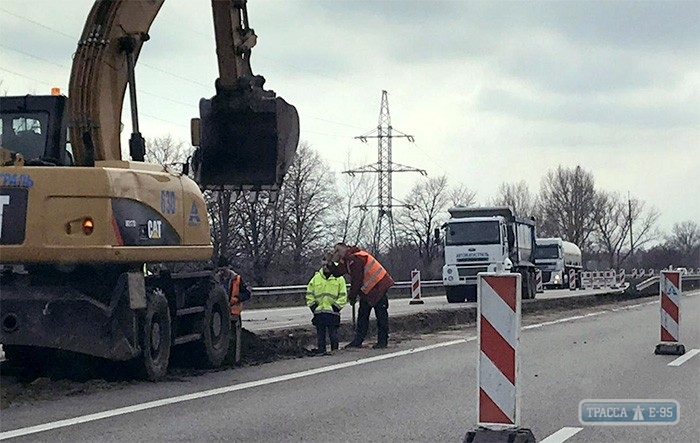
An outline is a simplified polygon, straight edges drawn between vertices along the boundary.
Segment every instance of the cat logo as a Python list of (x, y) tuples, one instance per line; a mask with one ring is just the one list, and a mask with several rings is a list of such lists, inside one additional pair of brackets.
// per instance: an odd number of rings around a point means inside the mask
[(148, 234), (148, 239), (160, 239), (162, 235), (162, 220), (148, 220), (147, 224)]

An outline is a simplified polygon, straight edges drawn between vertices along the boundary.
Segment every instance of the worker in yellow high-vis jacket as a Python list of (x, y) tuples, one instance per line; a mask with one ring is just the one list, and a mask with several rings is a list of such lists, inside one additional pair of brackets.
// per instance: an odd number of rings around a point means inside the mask
[(314, 316), (312, 322), (317, 328), (317, 342), (318, 346), (315, 353), (328, 355), (326, 348), (326, 332), (330, 341), (331, 352), (338, 349), (338, 330), (340, 323), (340, 312), (347, 303), (347, 291), (345, 279), (341, 276), (337, 277), (332, 274), (325, 263), (322, 268), (316, 272), (307, 286), (306, 301)]

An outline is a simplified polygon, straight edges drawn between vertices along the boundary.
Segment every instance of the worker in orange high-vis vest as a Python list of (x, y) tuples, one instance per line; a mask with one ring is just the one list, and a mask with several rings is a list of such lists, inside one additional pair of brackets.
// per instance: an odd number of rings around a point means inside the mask
[(234, 361), (236, 365), (241, 363), (242, 337), (242, 323), (241, 314), (243, 307), (243, 303), (251, 298), (251, 291), (245, 283), (240, 275), (235, 272), (231, 267), (228, 259), (222, 256), (218, 261), (218, 268), (216, 274), (217, 279), (224, 289), (229, 299), (230, 306), (231, 320), (235, 334), (233, 338), (235, 346)]
[[(347, 298), (353, 306), (359, 298), (359, 307), (355, 337), (345, 348), (361, 347), (368, 331), (370, 314), (373, 308), (377, 319), (378, 341), (374, 348), (386, 348), (388, 344), (389, 327), (387, 290), (394, 285), (394, 281), (386, 270), (377, 259), (367, 252), (355, 246), (349, 246), (344, 243), (339, 243), (335, 246), (333, 256), (327, 266), (334, 276), (350, 275), (351, 285)], [(337, 266), (332, 262), (338, 262)]]
[(228, 260), (224, 257), (220, 257), (218, 264), (219, 268), (218, 272), (219, 280), (226, 291), (229, 298), (231, 315), (240, 317), (243, 307), (243, 303), (251, 298), (251, 294), (250, 290), (243, 280), (241, 276), (234, 271), (230, 266)]

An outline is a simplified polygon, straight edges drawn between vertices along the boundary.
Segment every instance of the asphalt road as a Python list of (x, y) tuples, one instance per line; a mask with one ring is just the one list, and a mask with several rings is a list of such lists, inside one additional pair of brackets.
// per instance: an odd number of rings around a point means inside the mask
[[(254, 332), (259, 331), (281, 329), (309, 325), (312, 317), (308, 308), (304, 306), (287, 308), (274, 308), (245, 310), (242, 316), (243, 320), (243, 327)], [(445, 296), (439, 296), (423, 297), (424, 305), (409, 305), (409, 299), (390, 299), (389, 315), (399, 315), (431, 310), (447, 310), (462, 309), (466, 307), (475, 307), (477, 303), (448, 303)], [(565, 290), (547, 290), (543, 293), (538, 293), (535, 299), (562, 298), (611, 292), (610, 288), (603, 290), (579, 290), (575, 291)], [(341, 312), (342, 322), (351, 322), (351, 309), (348, 304)]]
[[(395, 344), (382, 353), (368, 349), (342, 352), (331, 357), (296, 359), (156, 384), (136, 384), (116, 390), (12, 407), (2, 412), (0, 440), (10, 438), (9, 430), (18, 430), (16, 441), (332, 441), (460, 441), (466, 431), (474, 425), (476, 413), (476, 370), (477, 346), (474, 328), (427, 336), (420, 340)], [(638, 304), (615, 310), (595, 308), (574, 315), (558, 313), (556, 318), (531, 317), (521, 336), (522, 386), (522, 425), (531, 428), (539, 441), (565, 427), (583, 428), (568, 442), (636, 441), (697, 442), (700, 422), (700, 355), (676, 367), (666, 365), (676, 357), (652, 354), (658, 339), (659, 303), (642, 299)], [(577, 419), (578, 401), (593, 398), (677, 399), (681, 405), (680, 424), (672, 426), (582, 426)], [(700, 347), (700, 293), (683, 299), (681, 337), (688, 350)], [(29, 434), (31, 425), (42, 432)]]

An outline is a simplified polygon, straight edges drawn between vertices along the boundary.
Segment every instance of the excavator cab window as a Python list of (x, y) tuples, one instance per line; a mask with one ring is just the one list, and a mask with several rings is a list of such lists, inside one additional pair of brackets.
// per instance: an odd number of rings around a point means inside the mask
[(43, 158), (45, 152), (47, 137), (46, 133), (48, 116), (47, 113), (41, 112), (35, 113), (2, 113), (2, 146), (5, 148), (15, 152), (21, 153), (26, 160)]

